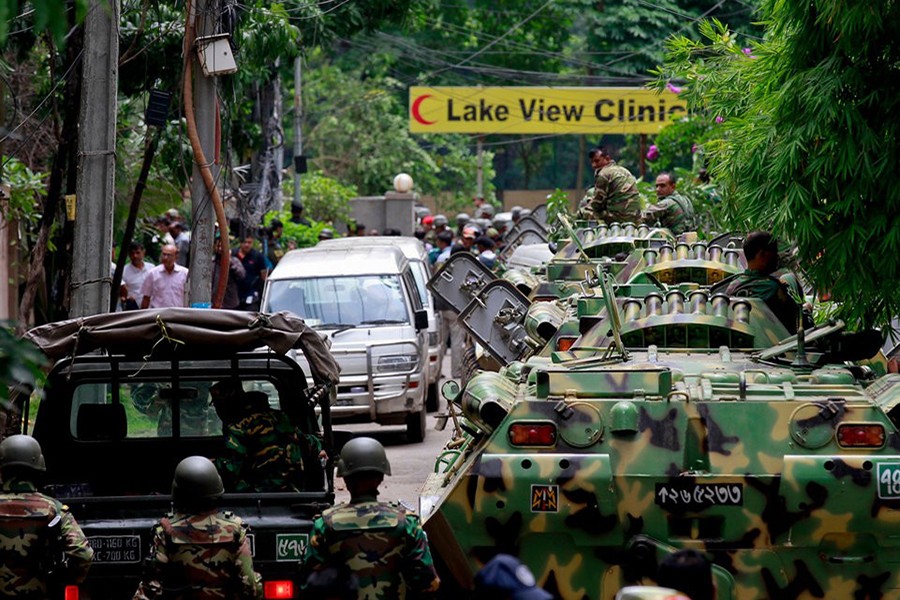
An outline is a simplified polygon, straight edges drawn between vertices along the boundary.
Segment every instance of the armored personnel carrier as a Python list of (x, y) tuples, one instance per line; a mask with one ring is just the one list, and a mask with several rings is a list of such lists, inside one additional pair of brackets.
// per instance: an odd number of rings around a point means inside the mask
[(532, 569), (541, 586), (562, 599), (611, 599), (626, 585), (654, 583), (658, 564), (668, 554), (685, 547), (701, 550), (712, 563), (718, 598), (899, 598), (900, 576), (895, 566), (900, 557), (900, 438), (897, 427), (900, 375), (885, 375), (869, 336), (845, 336), (838, 321), (792, 336), (761, 299), (726, 296), (715, 283), (741, 268), (739, 253), (724, 257), (727, 243), (720, 257), (711, 257), (710, 247), (660, 250), (637, 271), (651, 283), (614, 285), (613, 269), (577, 294), (577, 336), (562, 347), (504, 355), (513, 339), (510, 312), (522, 313), (520, 345), (529, 346), (524, 320), (530, 304), (504, 298), (506, 314), (482, 294), (482, 317), (472, 322), (504, 366), (443, 387), (456, 433), (438, 458), (420, 499), (421, 515), (447, 588), (468, 589), (479, 566), (499, 551), (516, 555)]

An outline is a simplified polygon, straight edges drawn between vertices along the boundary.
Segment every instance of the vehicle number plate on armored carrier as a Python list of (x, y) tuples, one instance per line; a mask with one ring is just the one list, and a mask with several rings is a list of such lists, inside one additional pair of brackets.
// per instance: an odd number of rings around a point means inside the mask
[(743, 485), (735, 483), (695, 483), (691, 481), (660, 483), (656, 484), (655, 503), (664, 508), (672, 510), (698, 510), (714, 506), (741, 506), (743, 502)]
[(900, 463), (880, 463), (877, 465), (878, 497), (881, 499), (900, 499)]
[(141, 546), (140, 535), (124, 535), (122, 536), (91, 536), (86, 539), (94, 552), (93, 563), (136, 563), (141, 561)]

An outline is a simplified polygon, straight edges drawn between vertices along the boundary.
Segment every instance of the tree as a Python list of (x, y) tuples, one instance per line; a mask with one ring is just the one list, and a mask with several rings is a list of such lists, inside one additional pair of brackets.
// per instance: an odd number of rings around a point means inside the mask
[(893, 179), (900, 160), (900, 49), (895, 42), (900, 31), (900, 4), (886, 0), (862, 3), (837, 3), (826, 0), (802, 2), (764, 1), (761, 16), (766, 28), (765, 40), (745, 43), (717, 20), (702, 25), (703, 42), (676, 36), (668, 45), (666, 64), (658, 71), (657, 87), (679, 77), (688, 83), (684, 92), (695, 115), (717, 125), (706, 147), (712, 172), (719, 179), (734, 227), (767, 228), (796, 245), (799, 262), (811, 279), (841, 302), (839, 314), (850, 322), (865, 326), (887, 324), (900, 310), (896, 289), (900, 274), (900, 193)]

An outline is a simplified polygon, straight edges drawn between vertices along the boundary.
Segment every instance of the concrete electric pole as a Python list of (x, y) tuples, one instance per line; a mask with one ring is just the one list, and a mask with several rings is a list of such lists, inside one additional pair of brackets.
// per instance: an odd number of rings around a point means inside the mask
[(118, 58), (119, 54), (118, 28), (120, 8), (117, 1), (90, 0), (85, 21), (82, 91), (78, 140), (78, 169), (76, 187), (76, 212), (71, 282), (72, 292), (70, 316), (75, 317), (104, 313), (109, 309), (112, 241), (112, 225), (115, 196), (115, 168)]

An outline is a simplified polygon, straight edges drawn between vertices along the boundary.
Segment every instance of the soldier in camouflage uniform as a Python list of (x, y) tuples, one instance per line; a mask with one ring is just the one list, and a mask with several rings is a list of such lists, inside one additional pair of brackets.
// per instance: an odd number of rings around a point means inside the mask
[(778, 242), (769, 232), (757, 231), (751, 233), (744, 239), (743, 248), (748, 268), (742, 273), (735, 276), (729, 280), (725, 291), (728, 295), (761, 298), (785, 326), (789, 332), (797, 332), (798, 305), (791, 297), (785, 284), (771, 275), (779, 268)]
[(3, 483), (0, 493), (0, 597), (29, 598), (42, 599), (61, 594), (64, 586), (78, 584), (86, 578), (94, 553), (80, 528), (66, 506), (56, 500), (37, 491), (34, 480), (39, 473), (45, 471), (45, 463), (39, 443), (28, 435), (13, 435), (0, 442), (0, 473)]
[(224, 454), (216, 460), (216, 465), (229, 491), (243, 492), (252, 491), (276, 492), (281, 491), (299, 491), (303, 484), (304, 450), (313, 456), (321, 451), (320, 441), (317, 437), (301, 435), (286, 414), (270, 408), (266, 394), (262, 392), (243, 392), (239, 380), (227, 380), (218, 383), (210, 389), (213, 405), (222, 422), (226, 440)]
[(589, 211), (585, 211), (584, 217), (609, 222), (638, 222), (641, 216), (642, 203), (635, 178), (626, 168), (618, 165), (604, 148), (595, 148), (590, 152), (591, 163), (595, 170), (594, 194), (589, 206)]
[(329, 568), (349, 567), (358, 579), (360, 599), (373, 600), (401, 598), (401, 588), (405, 585), (407, 597), (434, 597), (440, 582), (434, 567), (427, 539), (417, 517), (398, 505), (377, 502), (378, 486), (391, 471), (384, 449), (379, 442), (370, 438), (356, 438), (347, 442), (342, 450), (338, 464), (338, 476), (343, 477), (351, 497), (350, 503), (337, 505), (316, 518), (300, 571), (302, 589), (311, 574)]
[(665, 227), (671, 230), (673, 234), (678, 235), (687, 231), (694, 231), (696, 227), (695, 211), (691, 200), (683, 196), (676, 191), (676, 176), (666, 172), (658, 174), (655, 185), (658, 202), (647, 207), (642, 216), (642, 222), (651, 225), (658, 223), (661, 227)]
[(226, 598), (259, 599), (263, 597), (261, 579), (253, 568), (247, 525), (232, 513), (217, 510), (216, 506), (225, 489), (213, 463), (204, 457), (192, 456), (181, 461), (175, 470), (172, 491), (175, 512), (161, 519), (153, 528), (152, 545), (144, 565), (144, 574), (133, 600), (153, 600), (157, 598), (203, 600)]

